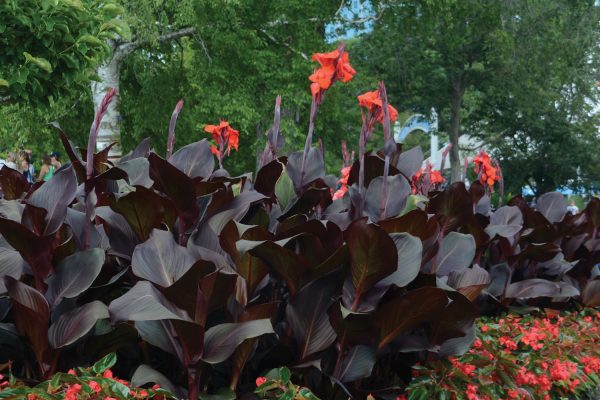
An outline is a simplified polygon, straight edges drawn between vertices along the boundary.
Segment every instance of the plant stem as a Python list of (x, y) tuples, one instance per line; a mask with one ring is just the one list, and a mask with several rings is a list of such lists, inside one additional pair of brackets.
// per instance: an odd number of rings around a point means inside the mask
[(197, 400), (199, 392), (199, 376), (198, 371), (196, 367), (188, 367), (188, 400)]
[(312, 100), (310, 116), (308, 133), (306, 139), (305, 145), (303, 153), (302, 163), (300, 175), (300, 180), (298, 190), (302, 188), (304, 184), (305, 171), (307, 158), (309, 151), (312, 146), (312, 142), (314, 129), (314, 123), (318, 107), (316, 98), (313, 95), (313, 100)]

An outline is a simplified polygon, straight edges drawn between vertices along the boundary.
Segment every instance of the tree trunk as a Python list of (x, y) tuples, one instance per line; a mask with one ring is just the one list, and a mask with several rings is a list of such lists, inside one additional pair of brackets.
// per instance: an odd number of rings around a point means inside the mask
[(451, 117), (449, 135), (450, 142), (452, 145), (450, 152), (451, 182), (456, 182), (461, 180), (462, 174), (462, 165), (459, 154), (459, 142), (461, 118), (461, 109), (464, 92), (464, 90), (460, 84), (454, 84), (453, 86), (451, 102)]
[(120, 158), (122, 154), (121, 149), (120, 114), (118, 106), (119, 100), (119, 93), (120, 71), (121, 65), (125, 57), (134, 50), (133, 46), (117, 46), (111, 43), (112, 49), (112, 57), (99, 65), (96, 71), (100, 81), (91, 83), (91, 87), (94, 107), (94, 113), (96, 113), (105, 94), (111, 88), (117, 89), (117, 95), (110, 104), (106, 113), (101, 121), (98, 136), (96, 147), (98, 152), (114, 142), (118, 143), (112, 147), (109, 153), (109, 158)]

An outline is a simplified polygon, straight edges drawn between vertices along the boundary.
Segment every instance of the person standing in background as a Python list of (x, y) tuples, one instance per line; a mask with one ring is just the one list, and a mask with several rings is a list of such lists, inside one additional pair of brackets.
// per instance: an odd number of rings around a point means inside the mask
[(32, 175), (31, 170), (31, 164), (28, 153), (24, 151), (21, 151), (19, 155), (20, 161), (20, 170), (23, 175), (27, 180), (29, 183), (33, 183), (34, 176)]
[(51, 161), (51, 157), (47, 155), (44, 155), (42, 161), (42, 166), (39, 173), (38, 180), (39, 181), (43, 180), (45, 182), (49, 181), (53, 176), (55, 171), (55, 169), (54, 165), (52, 165)]
[(51, 163), (54, 167), (55, 171), (57, 171), (61, 168), (62, 164), (60, 160), (60, 153), (56, 152), (51, 153)]
[(567, 213), (570, 214), (574, 215), (578, 213), (579, 213), (579, 208), (576, 206), (574, 201), (572, 200), (571, 199), (570, 204), (567, 208)]
[(19, 169), (18, 168), (16, 163), (17, 157), (16, 153), (12, 152), (11, 151), (8, 155), (5, 165), (10, 168), (15, 170)]

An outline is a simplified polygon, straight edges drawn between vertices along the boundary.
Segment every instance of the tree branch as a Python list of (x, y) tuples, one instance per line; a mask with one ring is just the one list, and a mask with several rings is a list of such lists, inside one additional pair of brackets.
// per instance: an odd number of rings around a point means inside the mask
[[(195, 35), (197, 31), (195, 27), (186, 27), (157, 37), (156, 41), (160, 43), (170, 42), (171, 41), (182, 37)], [(116, 48), (114, 57), (118, 57), (123, 58), (138, 48), (145, 45), (151, 42), (148, 40), (137, 40), (132, 42), (128, 42), (120, 45)]]
[(281, 45), (287, 48), (296, 54), (300, 55), (300, 56), (306, 60), (309, 60), (309, 58), (305, 53), (294, 48), (287, 43), (277, 40), (274, 36), (269, 33), (264, 29), (260, 29), (260, 33), (261, 32), (267, 36), (270, 40), (276, 44)]

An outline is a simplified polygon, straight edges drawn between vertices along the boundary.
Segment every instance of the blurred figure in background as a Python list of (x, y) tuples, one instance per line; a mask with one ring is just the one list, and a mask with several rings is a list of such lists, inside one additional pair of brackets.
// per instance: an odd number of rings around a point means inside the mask
[(45, 182), (49, 181), (53, 176), (55, 171), (55, 168), (51, 161), (51, 157), (48, 155), (44, 155), (42, 161), (42, 166), (39, 173), (38, 180), (39, 181), (43, 180)]
[(34, 176), (33, 175), (31, 171), (32, 171), (32, 166), (30, 161), (29, 154), (25, 151), (21, 151), (19, 154), (20, 170), (23, 175), (27, 180), (29, 183), (33, 183)]
[(578, 208), (573, 200), (572, 201), (571, 199), (570, 204), (567, 208), (567, 213), (573, 215), (579, 213), (579, 208)]
[(55, 169), (55, 171), (57, 171), (61, 168), (62, 164), (60, 160), (60, 153), (56, 152), (51, 153), (51, 163), (54, 167)]
[(18, 168), (16, 163), (17, 159), (17, 157), (16, 153), (12, 152), (10, 152), (5, 163), (6, 166), (12, 169), (17, 170)]

